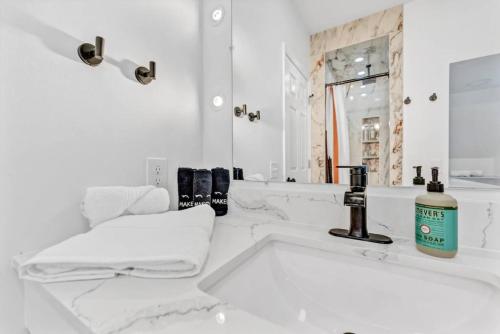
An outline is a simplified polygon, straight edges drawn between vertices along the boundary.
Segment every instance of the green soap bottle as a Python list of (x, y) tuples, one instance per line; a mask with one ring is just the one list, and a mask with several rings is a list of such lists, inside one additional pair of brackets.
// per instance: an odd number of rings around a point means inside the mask
[(438, 179), (438, 167), (432, 168), (432, 180), (427, 185), (427, 194), (421, 195), (416, 198), (415, 213), (416, 246), (419, 251), (434, 256), (445, 258), (451, 258), (456, 255), (458, 247), (458, 203), (453, 197), (444, 193), (444, 185)]

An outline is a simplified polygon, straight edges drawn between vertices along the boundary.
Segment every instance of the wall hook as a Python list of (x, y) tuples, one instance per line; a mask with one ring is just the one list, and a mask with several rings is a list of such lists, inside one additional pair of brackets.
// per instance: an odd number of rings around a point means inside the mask
[(96, 35), (95, 45), (89, 44), (90, 43), (85, 43), (79, 46), (78, 50), (78, 54), (81, 60), (86, 64), (90, 66), (96, 66), (100, 64), (103, 60), (104, 42), (104, 38)]
[(243, 104), (242, 107), (236, 106), (234, 109), (234, 115), (237, 117), (245, 117), (243, 116), (247, 115), (247, 105), (245, 104)]
[(435, 93), (433, 93), (429, 98), (429, 100), (433, 102), (437, 100), (438, 98), (437, 94)]
[(250, 121), (253, 122), (256, 120), (260, 120), (261, 119), (261, 115), (260, 111), (256, 111), (256, 113), (251, 112), (248, 116)]
[(137, 68), (135, 72), (136, 79), (142, 84), (145, 85), (149, 84), (151, 81), (156, 79), (156, 64), (154, 61), (150, 61), (149, 64), (149, 69), (145, 67), (142, 66)]
[(412, 101), (410, 97), (406, 97), (404, 101), (404, 104), (407, 105), (411, 104)]

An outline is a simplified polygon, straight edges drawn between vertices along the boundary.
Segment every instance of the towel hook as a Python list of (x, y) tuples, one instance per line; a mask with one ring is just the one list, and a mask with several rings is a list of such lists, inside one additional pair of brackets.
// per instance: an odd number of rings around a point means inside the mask
[(256, 120), (260, 120), (261, 118), (261, 113), (260, 111), (256, 111), (256, 113), (250, 112), (248, 116), (250, 121), (253, 122)]
[(142, 66), (137, 68), (135, 72), (136, 79), (142, 84), (145, 85), (149, 84), (151, 81), (156, 79), (156, 64), (154, 61), (150, 61), (149, 64), (149, 69), (145, 67)]
[(435, 93), (433, 93), (429, 98), (429, 100), (433, 102), (437, 100), (438, 98), (437, 94)]
[(234, 109), (234, 115), (237, 117), (243, 117), (247, 115), (247, 105), (245, 104), (243, 104), (242, 107), (236, 106)]
[(95, 46), (89, 43), (85, 43), (79, 46), (78, 50), (78, 54), (81, 60), (86, 64), (90, 66), (96, 66), (100, 64), (103, 60), (104, 42), (104, 38), (96, 35), (95, 42)]

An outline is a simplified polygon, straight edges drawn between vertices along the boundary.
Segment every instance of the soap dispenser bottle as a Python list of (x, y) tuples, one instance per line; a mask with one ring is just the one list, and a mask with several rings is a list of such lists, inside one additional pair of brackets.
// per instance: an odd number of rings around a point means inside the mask
[(434, 256), (446, 258), (451, 258), (455, 256), (457, 252), (458, 240), (458, 228), (457, 224), (458, 218), (458, 205), (456, 200), (451, 196), (444, 193), (444, 185), (438, 179), (438, 167), (432, 168), (432, 179), (427, 186), (427, 194), (421, 195), (416, 198), (415, 217), (416, 246), (419, 251)]
[(422, 170), (422, 166), (415, 166), (412, 168), (416, 169), (416, 175), (413, 179), (413, 185), (425, 185), (425, 178), (423, 178), (421, 174)]

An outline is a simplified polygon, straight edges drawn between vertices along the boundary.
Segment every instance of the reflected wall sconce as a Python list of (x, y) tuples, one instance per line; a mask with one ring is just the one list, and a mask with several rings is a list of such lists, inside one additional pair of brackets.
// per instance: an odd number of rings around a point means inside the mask
[(234, 108), (234, 115), (237, 117), (243, 117), (247, 115), (247, 105), (245, 104), (243, 104), (242, 107), (240, 107), (238, 106)]
[(135, 76), (138, 82), (139, 82), (144, 85), (150, 84), (152, 80), (156, 80), (156, 64), (154, 61), (150, 61), (149, 64), (149, 69), (143, 66), (139, 67), (135, 70)]
[(218, 25), (223, 21), (225, 14), (224, 8), (221, 6), (217, 6), (219, 7), (214, 8), (211, 13), (211, 17), (213, 25)]
[(253, 122), (257, 121), (255, 120), (260, 120), (261, 118), (261, 112), (259, 111), (254, 112), (256, 113), (251, 112), (248, 116), (250, 121)]
[(215, 109), (218, 110), (224, 106), (225, 101), (223, 96), (221, 95), (217, 95), (212, 98), (212, 104)]
[(85, 43), (79, 46), (78, 50), (78, 54), (81, 60), (86, 64), (94, 67), (99, 65), (103, 60), (104, 42), (104, 38), (96, 35), (95, 46), (89, 43)]

